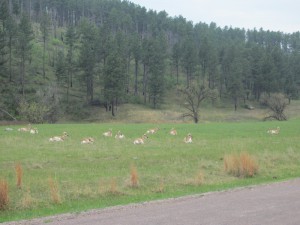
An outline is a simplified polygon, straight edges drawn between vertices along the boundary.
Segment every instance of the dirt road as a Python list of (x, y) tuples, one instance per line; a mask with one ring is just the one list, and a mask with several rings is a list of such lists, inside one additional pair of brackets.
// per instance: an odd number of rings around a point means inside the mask
[(155, 201), (146, 203), (123, 206), (113, 207), (101, 210), (94, 210), (78, 214), (69, 214), (26, 221), (5, 223), (5, 225), (38, 225), (42, 224), (51, 225), (147, 225), (300, 225), (300, 178), (295, 180), (266, 185), (237, 189), (221, 192), (216, 192), (161, 201)]

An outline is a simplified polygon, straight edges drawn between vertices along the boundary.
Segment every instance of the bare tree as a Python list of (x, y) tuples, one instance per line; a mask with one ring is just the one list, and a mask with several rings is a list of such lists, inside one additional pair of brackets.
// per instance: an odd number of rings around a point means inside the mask
[(202, 101), (208, 98), (214, 99), (217, 95), (215, 94), (213, 90), (210, 89), (203, 85), (199, 86), (196, 86), (192, 85), (189, 87), (184, 89), (180, 89), (179, 92), (183, 94), (184, 98), (184, 108), (188, 111), (181, 116), (185, 117), (189, 117), (193, 118), (194, 122), (198, 124), (199, 119), (199, 115), (200, 105)]
[(275, 119), (279, 121), (284, 121), (288, 119), (284, 113), (284, 111), (288, 105), (288, 99), (281, 93), (272, 93), (274, 94), (270, 94), (270, 96), (264, 100), (265, 103), (270, 110), (270, 115), (266, 116), (264, 119), (264, 120), (271, 119)]

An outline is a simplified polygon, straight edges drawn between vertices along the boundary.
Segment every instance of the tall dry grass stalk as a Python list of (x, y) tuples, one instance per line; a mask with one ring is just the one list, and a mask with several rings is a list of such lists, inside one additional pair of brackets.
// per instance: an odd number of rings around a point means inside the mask
[(157, 190), (154, 191), (157, 193), (161, 193), (165, 192), (165, 185), (163, 180), (161, 180), (159, 185), (157, 189)]
[(131, 183), (130, 184), (131, 187), (136, 188), (138, 187), (138, 182), (139, 180), (136, 166), (132, 165), (131, 164), (131, 168), (130, 175), (131, 176), (130, 179)]
[(110, 184), (110, 188), (109, 192), (113, 194), (114, 194), (118, 193), (117, 188), (117, 184), (116, 179), (112, 179)]
[(243, 152), (239, 154), (240, 155), (236, 154), (226, 155), (224, 158), (224, 166), (225, 172), (226, 172), (233, 175), (237, 177), (252, 177), (257, 173), (259, 168), (257, 163), (255, 159), (247, 153)]
[(32, 198), (30, 189), (28, 187), (27, 191), (21, 201), (21, 204), (22, 208), (28, 209), (28, 208), (32, 207), (33, 203), (34, 203), (34, 199)]
[(0, 210), (5, 210), (8, 206), (9, 202), (9, 198), (8, 194), (9, 190), (8, 189), (8, 184), (6, 180), (0, 180)]
[(21, 164), (19, 163), (15, 165), (15, 169), (17, 181), (16, 186), (17, 184), (17, 188), (20, 188), (21, 190), (22, 186), (23, 170)]
[(205, 177), (203, 172), (201, 171), (199, 171), (196, 175), (194, 179), (195, 186), (196, 185), (202, 185), (204, 182), (204, 177)]
[(54, 203), (57, 204), (61, 203), (61, 199), (60, 196), (57, 182), (50, 177), (48, 180), (48, 183), (49, 185), (51, 198)]

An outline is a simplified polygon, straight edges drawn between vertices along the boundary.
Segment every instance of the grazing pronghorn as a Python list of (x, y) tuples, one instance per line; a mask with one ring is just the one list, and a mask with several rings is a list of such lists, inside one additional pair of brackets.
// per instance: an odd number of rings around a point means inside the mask
[(115, 134), (115, 139), (124, 139), (125, 137), (125, 135), (120, 132), (122, 131), (118, 131), (116, 135)]
[(145, 134), (140, 138), (138, 138), (134, 140), (133, 144), (144, 144), (144, 140), (149, 137)]
[(156, 133), (159, 129), (160, 128), (152, 128), (154, 129), (150, 129), (145, 133), (149, 134), (153, 134)]
[(49, 141), (52, 142), (59, 142), (64, 141), (67, 136), (68, 136), (67, 132), (63, 132), (63, 135), (61, 136), (56, 136), (49, 138)]
[(8, 127), (3, 130), (5, 131), (13, 131), (13, 128)]
[(187, 143), (192, 143), (192, 135), (190, 133), (184, 138), (184, 142)]
[(18, 129), (18, 131), (23, 132), (29, 132), (31, 129), (31, 124), (28, 124), (27, 127), (23, 127)]
[(103, 133), (103, 136), (108, 137), (112, 137), (112, 129), (107, 130), (109, 131)]
[(38, 134), (38, 129), (36, 128), (31, 128), (30, 130), (30, 134)]
[(269, 129), (267, 132), (267, 133), (272, 134), (279, 134), (280, 131), (280, 127), (275, 128), (277, 129)]
[(170, 135), (177, 135), (177, 132), (173, 127), (170, 131)]
[(81, 144), (93, 144), (94, 143), (94, 139), (90, 137), (86, 138), (84, 138), (81, 142)]

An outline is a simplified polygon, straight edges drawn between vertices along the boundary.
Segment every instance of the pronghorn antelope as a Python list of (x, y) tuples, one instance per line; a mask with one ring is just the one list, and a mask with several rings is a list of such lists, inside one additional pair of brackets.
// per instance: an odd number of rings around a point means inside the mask
[(36, 128), (31, 128), (30, 130), (30, 134), (38, 134), (38, 129)]
[(192, 143), (192, 135), (190, 133), (184, 138), (184, 142), (187, 143)]
[(177, 135), (177, 131), (173, 128), (170, 130), (170, 134), (173, 135)]
[(56, 136), (49, 138), (49, 141), (52, 142), (59, 142), (64, 141), (67, 136), (68, 136), (67, 132), (63, 132), (63, 135), (61, 136)]
[(120, 132), (122, 131), (118, 131), (116, 135), (115, 134), (115, 139), (124, 139), (125, 137), (125, 135)]
[(3, 130), (5, 131), (13, 131), (13, 128), (8, 127)]
[(18, 131), (23, 132), (29, 132), (31, 129), (31, 124), (28, 124), (27, 127), (23, 127), (18, 129)]
[(144, 144), (144, 140), (149, 137), (145, 134), (140, 138), (138, 138), (134, 140), (133, 144)]
[(154, 129), (150, 129), (145, 133), (149, 134), (153, 134), (156, 133), (159, 129), (160, 128), (152, 128)]
[(93, 144), (94, 143), (94, 139), (90, 137), (86, 138), (84, 138), (81, 142), (81, 144)]
[(112, 137), (112, 129), (107, 130), (109, 131), (103, 133), (103, 136), (108, 137)]
[(275, 128), (277, 129), (269, 129), (267, 132), (267, 133), (272, 134), (279, 134), (280, 131), (280, 127)]

